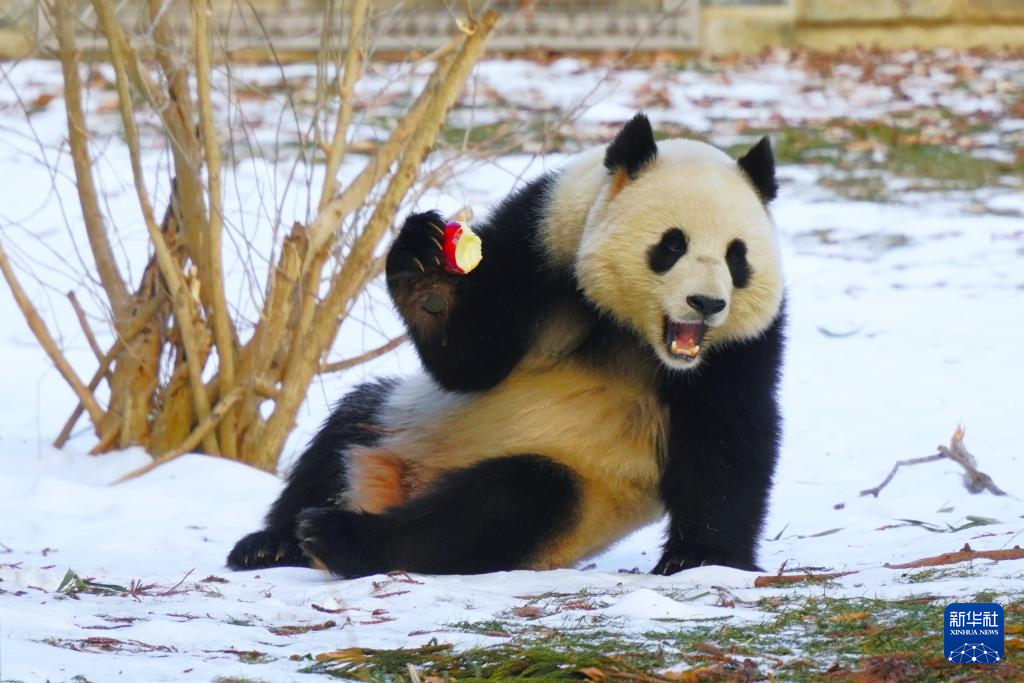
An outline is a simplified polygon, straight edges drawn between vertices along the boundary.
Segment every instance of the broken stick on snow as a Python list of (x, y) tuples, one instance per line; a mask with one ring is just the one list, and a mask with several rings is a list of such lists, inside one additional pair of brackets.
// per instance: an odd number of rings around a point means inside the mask
[(860, 496), (870, 495), (877, 497), (882, 489), (890, 483), (900, 467), (926, 463), (946, 459), (952, 460), (964, 468), (964, 484), (971, 493), (977, 493), (986, 490), (996, 495), (1002, 496), (1007, 494), (994, 483), (990, 476), (978, 470), (976, 459), (966, 448), (963, 442), (965, 430), (959, 425), (951, 438), (949, 447), (938, 445), (938, 453), (928, 456), (897, 461), (890, 472), (878, 486), (860, 491)]

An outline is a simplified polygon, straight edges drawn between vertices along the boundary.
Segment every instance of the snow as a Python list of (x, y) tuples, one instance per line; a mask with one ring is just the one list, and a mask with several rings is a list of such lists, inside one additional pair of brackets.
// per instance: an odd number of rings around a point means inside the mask
[[(591, 615), (624, 633), (640, 634), (683, 623), (754, 623), (767, 617), (753, 606), (760, 597), (793, 593), (890, 598), (927, 594), (969, 599), (982, 590), (1005, 594), (1024, 590), (1022, 562), (977, 560), (965, 570), (926, 581), (909, 581), (910, 571), (884, 567), (970, 546), (980, 550), (1008, 549), (1024, 541), (1020, 408), (1024, 341), (1024, 204), (1009, 184), (972, 193), (900, 193), (889, 203), (848, 201), (818, 185), (821, 168), (796, 164), (781, 169), (782, 192), (773, 208), (784, 248), (790, 324), (782, 402), (787, 427), (760, 558), (767, 574), (778, 570), (853, 571), (823, 588), (754, 588), (755, 573), (706, 566), (666, 578), (646, 575), (658, 558), (660, 526), (643, 528), (582, 568), (455, 577), (391, 575), (342, 582), (306, 568), (228, 573), (223, 559), (236, 539), (254, 529), (281, 486), (277, 477), (216, 458), (189, 455), (136, 480), (111, 487), (117, 477), (149, 461), (139, 450), (89, 457), (90, 434), (81, 431), (64, 452), (49, 447), (74, 401), (33, 340), (8, 294), (0, 293), (3, 389), (0, 401), (0, 680), (201, 680), (242, 675), (272, 681), (309, 680), (298, 657), (350, 647), (407, 647), (436, 640), (464, 647), (500, 642), (507, 636), (465, 628), (466, 623), (533, 619), (554, 629)], [(783, 56), (723, 70), (607, 70), (566, 58), (545, 67), (517, 60), (482, 64), (480, 82), (503, 93), (511, 110), (589, 105), (572, 125), (583, 139), (599, 139), (634, 112), (637, 88), (649, 81), (666, 89), (670, 103), (651, 117), (703, 131), (724, 145), (736, 140), (735, 121), (781, 115), (804, 126), (834, 115), (868, 118), (926, 103), (959, 112), (998, 112), (1000, 136), (1020, 135), (1020, 115), (1003, 110), (997, 87), (951, 88), (949, 72), (983, 66), (968, 55), (920, 69), (904, 54), (880, 71), (907, 75), (910, 99), (893, 98), (892, 76), (866, 83), (860, 66), (846, 65), (825, 78)], [(3, 242), (74, 366), (87, 376), (96, 364), (62, 296), (70, 288), (81, 292), (91, 267), (82, 235), (64, 227), (79, 220), (58, 100), (26, 119), (19, 106), (60, 85), (53, 63), (3, 65), (0, 87), (0, 167), (11, 182), (0, 184), (0, 226)], [(321, 170), (301, 168), (289, 184), (290, 165), (255, 158), (239, 161), (228, 175), (228, 210), (245, 213), (232, 235), (267, 245), (275, 221), (301, 220), (307, 205), (301, 186)], [(467, 205), (479, 212), (519, 181), (559, 165), (565, 155), (512, 154), (495, 160), (462, 161), (452, 182), (418, 200), (449, 213)], [(1008, 497), (966, 493), (959, 468), (946, 460), (902, 470), (877, 498), (857, 495), (880, 482), (896, 460), (932, 454), (959, 423), (967, 426), (967, 445)], [(107, 137), (96, 170), (129, 259), (145, 255), (144, 233), (125, 183), (126, 155), (117, 137)], [(416, 366), (407, 348), (343, 376), (314, 384), (283, 462), (291, 461), (344, 388), (376, 373), (405, 373)], [(399, 327), (380, 289), (356, 307), (358, 323), (344, 328), (337, 357), (375, 345)], [(100, 583), (136, 587), (132, 594), (57, 593), (67, 570)], [(259, 278), (266, 263), (254, 262), (230, 270), (238, 310), (251, 312), (259, 295), (248, 286), (249, 269)], [(157, 197), (167, 155), (155, 145), (143, 155)], [(281, 81), (277, 71), (248, 66), (234, 74), (270, 86)], [(1018, 61), (987, 66), (984, 77), (1000, 82), (1022, 72)], [(405, 87), (384, 67), (373, 75), (375, 88)], [(271, 105), (254, 102), (246, 118), (273, 120)], [(289, 78), (311, 78), (310, 68), (289, 67)], [(85, 300), (92, 317), (103, 318), (99, 302)], [(270, 631), (284, 626), (323, 628), (292, 633)], [(255, 125), (253, 133), (273, 141), (272, 132)], [(97, 130), (117, 130), (104, 118)], [(955, 530), (983, 517), (988, 523)], [(553, 596), (579, 596), (580, 604)]]

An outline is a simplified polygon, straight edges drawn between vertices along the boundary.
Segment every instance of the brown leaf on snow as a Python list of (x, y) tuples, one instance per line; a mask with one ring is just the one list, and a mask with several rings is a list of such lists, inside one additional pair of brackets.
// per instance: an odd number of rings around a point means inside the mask
[(541, 607), (533, 605), (527, 605), (525, 606), (517, 607), (512, 610), (512, 613), (517, 617), (529, 619), (535, 619), (546, 615), (545, 610)]
[(972, 549), (969, 544), (965, 544), (961, 550), (955, 552), (945, 553), (936, 556), (924, 558), (910, 562), (895, 564), (885, 563), (884, 567), (892, 569), (908, 569), (951, 564), (976, 559), (1007, 560), (1024, 559), (1024, 550), (1017, 545), (1010, 549), (1002, 550), (978, 551)]
[(32, 111), (39, 111), (47, 107), (57, 96), (57, 95), (50, 93), (42, 93), (31, 102), (29, 108)]

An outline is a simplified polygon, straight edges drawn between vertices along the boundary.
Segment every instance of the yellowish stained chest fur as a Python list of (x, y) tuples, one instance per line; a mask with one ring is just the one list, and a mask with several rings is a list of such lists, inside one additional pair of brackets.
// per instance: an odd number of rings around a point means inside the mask
[[(606, 547), (634, 529), (657, 518), (662, 511), (658, 493), (666, 416), (649, 383), (622, 373), (595, 370), (571, 359), (528, 358), (507, 378), (492, 390), (472, 395), (436, 414), (425, 413), (419, 423), (385, 436), (378, 448), (353, 450), (349, 455), (352, 485), (344, 501), (349, 508), (377, 512), (428, 489), (440, 473), (491, 458), (519, 454), (539, 454), (566, 465), (579, 477), (582, 497), (577, 518), (569, 521), (565, 532), (547, 543), (529, 564), (535, 568), (565, 567)], [(554, 322), (546, 332), (553, 344), (560, 334)], [(529, 505), (529, 491), (523, 491), (523, 505)], [(396, 497), (394, 488), (400, 485), (403, 493)]]

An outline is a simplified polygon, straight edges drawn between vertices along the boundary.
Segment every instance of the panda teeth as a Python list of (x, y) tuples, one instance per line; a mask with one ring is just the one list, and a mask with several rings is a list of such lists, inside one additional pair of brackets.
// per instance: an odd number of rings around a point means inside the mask
[(666, 316), (665, 323), (665, 342), (668, 353), (675, 358), (683, 360), (692, 361), (699, 355), (704, 334), (707, 329), (706, 322), (677, 322)]
[(700, 345), (694, 345), (691, 349), (685, 350), (680, 346), (676, 340), (672, 340), (670, 346), (670, 350), (673, 355), (682, 356), (684, 355), (690, 357), (696, 356), (699, 353)]

